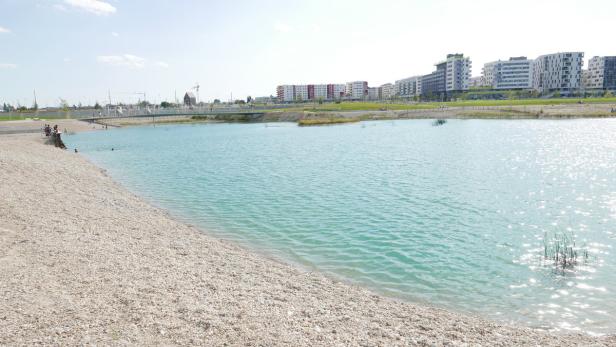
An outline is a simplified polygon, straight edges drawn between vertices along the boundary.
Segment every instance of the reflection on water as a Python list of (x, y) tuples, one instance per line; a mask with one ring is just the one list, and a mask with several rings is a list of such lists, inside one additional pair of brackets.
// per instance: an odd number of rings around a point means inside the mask
[[(451, 121), (440, 127), (433, 127), (430, 120), (376, 122), (317, 128), (299, 128), (290, 123), (269, 127), (259, 124), (184, 125), (131, 128), (70, 136), (67, 141), (125, 185), (183, 218), (221, 236), (398, 297), (476, 313), (503, 320), (524, 322), (532, 326), (600, 333), (613, 332), (616, 323), (616, 259), (612, 249), (616, 240), (616, 122), (612, 120), (542, 121)], [(545, 234), (572, 233), (576, 244), (589, 252), (589, 260), (563, 272), (543, 258)]]

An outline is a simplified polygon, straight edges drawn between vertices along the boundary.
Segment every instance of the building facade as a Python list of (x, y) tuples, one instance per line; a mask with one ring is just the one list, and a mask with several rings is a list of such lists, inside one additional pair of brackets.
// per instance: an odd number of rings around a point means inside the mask
[[(305, 101), (309, 100), (309, 95), (308, 91), (309, 89), (309, 85), (295, 85), (295, 101)], [(312, 84), (310, 88), (313, 88)]]
[(435, 96), (444, 95), (446, 92), (446, 78), (447, 64), (448, 63), (444, 62), (436, 65), (437, 69), (433, 73), (426, 75), (422, 76), (421, 81), (422, 88), (421, 93), (422, 96)]
[(344, 84), (328, 84), (327, 87), (327, 99), (330, 100), (338, 100), (344, 97), (346, 93), (346, 85)]
[(379, 92), (380, 87), (369, 87), (368, 90), (368, 99), (371, 100), (378, 100), (380, 99)]
[(558, 92), (567, 95), (571, 94), (579, 90), (582, 86), (582, 71), (584, 52), (565, 52), (539, 56), (533, 63), (533, 88), (541, 93)]
[(589, 60), (589, 67), (584, 77), (584, 85), (585, 89), (606, 90), (616, 90), (616, 56), (602, 57), (596, 56)]
[(498, 61), (487, 63), (484, 66), (482, 72), (482, 77), (487, 86), (491, 87), (494, 89), (531, 89), (533, 86), (533, 75), (534, 61), (530, 60), (525, 57), (513, 57), (506, 61)]
[(470, 58), (466, 57), (462, 54), (448, 54), (446, 62), (446, 92), (463, 91), (469, 89), (469, 80), (470, 82), (472, 64)]
[(346, 87), (346, 93), (347, 97), (353, 100), (362, 100), (368, 97), (368, 83), (365, 81), (356, 81), (352, 82), (347, 82)]
[(293, 85), (281, 85), (277, 87), (277, 89), (276, 95), (277, 95), (278, 102), (291, 102), (295, 101), (295, 86)]
[(309, 95), (309, 100), (326, 100), (328, 97), (328, 85), (326, 84), (317, 84), (319, 85), (314, 85), (313, 88), (314, 91), (311, 99)]
[(410, 98), (421, 94), (418, 88), (421, 82), (421, 76), (415, 76), (395, 81), (394, 88), (396, 96), (403, 98)]
[(379, 99), (384, 100), (388, 100), (393, 98), (395, 94), (395, 89), (393, 84), (389, 83), (385, 84), (384, 84), (379, 87)]

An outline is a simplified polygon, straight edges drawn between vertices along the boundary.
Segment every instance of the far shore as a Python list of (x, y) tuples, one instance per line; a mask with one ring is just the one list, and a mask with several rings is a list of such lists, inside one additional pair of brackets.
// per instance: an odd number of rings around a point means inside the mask
[[(186, 114), (154, 116), (101, 118), (87, 125), (81, 125), (74, 127), (76, 131), (95, 129), (100, 126), (117, 127), (150, 124), (203, 123), (225, 123), (293, 122), (309, 126), (316, 123), (320, 125), (345, 123), (360, 120), (431, 119), (567, 119), (590, 118), (616, 118), (616, 98), (596, 98), (594, 99), (541, 99), (501, 101), (475, 101), (440, 103), (425, 103), (405, 104), (346, 102), (339, 104), (291, 104), (287, 107), (258, 110), (252, 115), (230, 113), (228, 110), (220, 114), (198, 115)], [(46, 119), (31, 118), (10, 121), (0, 117), (0, 134), (9, 132), (9, 127), (30, 129), (45, 123), (57, 124), (81, 118), (71, 118), (71, 112), (64, 114), (50, 113), (53, 117)], [(238, 110), (252, 110), (244, 107)], [(27, 112), (19, 117), (26, 117)], [(340, 120), (333, 123), (332, 119)], [(41, 113), (42, 117), (47, 113)]]
[[(85, 344), (190, 345), (347, 346), (370, 345), (396, 346), (419, 345), (535, 345), (554, 346), (581, 345), (608, 346), (616, 344), (616, 336), (594, 337), (583, 334), (560, 334), (494, 322), (478, 317), (384, 297), (363, 288), (339, 282), (320, 274), (277, 262), (173, 219), (167, 212), (151, 206), (116, 183), (102, 170), (75, 153), (45, 145), (40, 134), (0, 135), (0, 189), (2, 196), (0, 235), (0, 345), (80, 345)], [(72, 131), (93, 130), (90, 125), (67, 121), (61, 124)]]

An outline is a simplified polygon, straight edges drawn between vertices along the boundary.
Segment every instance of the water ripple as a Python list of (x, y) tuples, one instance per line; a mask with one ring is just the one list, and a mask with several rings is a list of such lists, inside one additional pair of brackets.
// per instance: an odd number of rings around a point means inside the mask
[[(607, 119), (571, 121), (449, 121), (445, 127), (431, 127), (429, 121), (399, 121), (394, 128), (387, 122), (301, 129), (290, 124), (274, 128), (262, 124), (140, 127), (68, 136), (66, 142), (105, 168), (117, 180), (176, 215), (218, 235), (395, 296), (545, 328), (600, 333), (613, 332), (616, 327), (616, 303), (612, 291), (616, 286), (616, 161), (616, 121)], [(575, 234), (576, 242), (587, 247), (591, 260), (572, 271), (559, 271), (543, 258), (543, 239), (546, 234), (565, 233)]]

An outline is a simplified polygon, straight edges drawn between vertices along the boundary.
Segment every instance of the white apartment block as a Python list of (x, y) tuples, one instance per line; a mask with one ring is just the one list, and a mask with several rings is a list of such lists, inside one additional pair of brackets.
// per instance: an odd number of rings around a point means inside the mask
[(305, 101), (309, 99), (308, 94), (308, 85), (295, 85), (295, 100), (298, 101)]
[(346, 94), (350, 99), (357, 100), (365, 99), (368, 95), (368, 83), (365, 81), (355, 81), (353, 82), (347, 82), (346, 87)]
[(470, 81), (472, 64), (470, 58), (466, 57), (462, 54), (448, 54), (446, 62), (445, 88), (447, 92), (468, 90)]
[(344, 84), (329, 84), (328, 87), (328, 99), (332, 99), (336, 100), (337, 99), (341, 99), (346, 93), (346, 85)]
[(513, 57), (506, 61), (498, 61), (486, 63), (482, 71), (482, 82), (494, 89), (531, 89), (533, 86), (533, 75), (534, 61), (530, 60), (525, 57)]
[(293, 85), (281, 85), (277, 87), (277, 97), (279, 102), (293, 102), (295, 99), (295, 86)]
[(495, 66), (499, 61), (495, 62), (492, 62), (486, 63), (482, 69), (481, 82), (480, 82), (482, 86), (491, 87), (494, 85), (495, 75)]
[(405, 98), (409, 98), (421, 94), (420, 88), (421, 82), (421, 76), (415, 76), (395, 81), (394, 90), (395, 88), (395, 94), (400, 97)]
[(389, 83), (385, 84), (384, 84), (379, 87), (379, 98), (383, 100), (387, 100), (392, 98), (395, 94), (395, 89), (393, 84)]
[(584, 87), (588, 89), (604, 89), (604, 81), (605, 65), (606, 57), (600, 57), (596, 56), (589, 60), (589, 66), (586, 72)]
[(533, 71), (533, 88), (542, 93), (547, 92), (558, 91), (567, 94), (569, 94), (581, 88), (582, 72), (584, 52), (565, 52), (539, 56), (534, 62)]
[(328, 97), (328, 89), (326, 84), (319, 84), (313, 86), (314, 90), (313, 95), (310, 95), (311, 99), (322, 100), (326, 100)]

